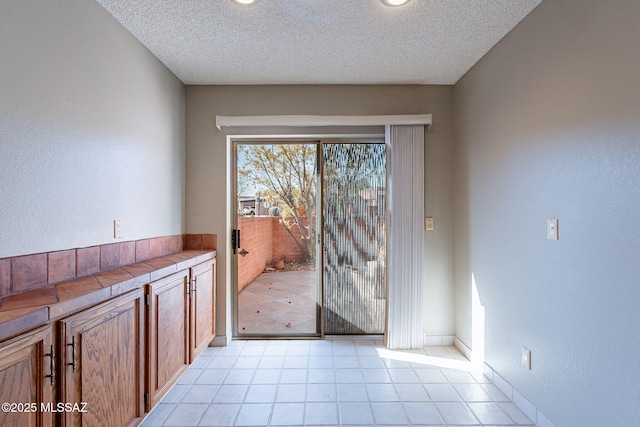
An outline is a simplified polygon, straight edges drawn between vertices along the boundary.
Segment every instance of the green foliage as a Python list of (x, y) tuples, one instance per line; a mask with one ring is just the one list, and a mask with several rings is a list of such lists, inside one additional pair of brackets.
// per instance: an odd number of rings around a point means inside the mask
[(282, 218), (281, 223), (295, 239), (292, 229), (297, 229), (301, 238), (296, 238), (296, 242), (307, 258), (311, 261), (315, 256), (315, 221), (311, 219), (315, 216), (316, 196), (316, 146), (312, 144), (253, 144), (239, 146), (240, 156), (243, 160), (243, 164), (238, 167), (238, 178), (242, 183), (250, 182), (262, 198), (270, 203), (274, 207), (278, 207)]

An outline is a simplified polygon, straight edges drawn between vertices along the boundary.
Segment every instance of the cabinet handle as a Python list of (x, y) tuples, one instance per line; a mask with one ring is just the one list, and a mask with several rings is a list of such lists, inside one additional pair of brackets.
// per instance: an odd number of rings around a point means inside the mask
[(188, 290), (187, 295), (188, 293), (189, 298), (191, 298), (193, 297), (193, 293), (196, 292), (196, 277), (189, 279), (189, 283)]
[(66, 346), (72, 346), (72, 359), (71, 363), (68, 363), (67, 366), (72, 366), (72, 370), (75, 374), (77, 368), (76, 357), (76, 345), (75, 336), (72, 337), (72, 342)]
[(52, 387), (55, 383), (55, 353), (53, 345), (51, 345), (50, 348), (50, 353), (47, 353), (44, 355), (50, 358), (50, 375), (46, 375), (45, 378), (50, 378), (50, 382)]

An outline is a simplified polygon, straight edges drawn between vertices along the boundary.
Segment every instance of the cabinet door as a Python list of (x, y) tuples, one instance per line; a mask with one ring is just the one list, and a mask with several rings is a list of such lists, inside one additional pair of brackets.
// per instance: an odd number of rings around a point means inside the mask
[(151, 409), (180, 377), (189, 366), (189, 272), (186, 270), (148, 285), (147, 330), (147, 338), (149, 357), (148, 362), (147, 389), (150, 394), (147, 410)]
[(139, 289), (113, 299), (60, 321), (60, 336), (64, 347), (62, 351), (61, 393), (63, 402), (76, 403), (86, 402), (86, 412), (75, 411), (62, 413), (63, 426), (110, 426), (115, 427), (136, 425), (141, 421), (144, 414), (144, 368), (143, 353), (144, 327), (143, 290)]
[(20, 405), (31, 404), (26, 412), (23, 406), (9, 407), (10, 411), (15, 410), (15, 412), (5, 412), (4, 407), (0, 414), (0, 426), (7, 427), (44, 426), (53, 426), (54, 412), (41, 412), (41, 403), (46, 405), (55, 404), (53, 393), (55, 378), (51, 376), (55, 369), (51, 354), (55, 353), (52, 346), (52, 326), (47, 325), (4, 342), (0, 344), (0, 402)]
[(192, 363), (203, 350), (208, 346), (215, 336), (215, 306), (216, 284), (216, 260), (214, 259), (198, 265), (191, 269), (192, 286), (190, 315), (191, 319), (190, 362)]

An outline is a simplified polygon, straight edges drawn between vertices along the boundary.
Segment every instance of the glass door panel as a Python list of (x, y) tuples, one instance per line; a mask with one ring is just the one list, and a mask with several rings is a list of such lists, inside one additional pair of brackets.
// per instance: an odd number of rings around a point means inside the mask
[(385, 269), (386, 249), (385, 221), (386, 149), (384, 144), (345, 143), (324, 143), (323, 148), (323, 176), (322, 180), (324, 261), (323, 266), (324, 334), (381, 334), (385, 332), (385, 315), (387, 290)]
[(317, 159), (318, 143), (248, 143), (235, 143), (236, 155), (236, 202), (234, 256), (236, 261), (235, 282), (236, 319), (235, 332), (237, 336), (316, 336), (320, 334), (320, 322), (319, 283), (316, 272), (317, 237), (317, 196), (316, 191), (318, 175)]

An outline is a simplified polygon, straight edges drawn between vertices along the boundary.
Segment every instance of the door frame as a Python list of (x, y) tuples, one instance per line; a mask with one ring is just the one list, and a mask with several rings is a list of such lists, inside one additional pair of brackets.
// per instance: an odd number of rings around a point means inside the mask
[[(227, 135), (228, 189), (227, 196), (227, 224), (227, 270), (227, 325), (230, 325), (231, 338), (244, 340), (259, 339), (325, 339), (325, 326), (324, 276), (323, 272), (324, 260), (324, 238), (322, 230), (323, 224), (322, 175), (323, 177), (322, 147), (324, 143), (363, 143), (385, 143), (385, 134), (349, 134), (269, 135)], [(238, 277), (237, 258), (233, 251), (231, 240), (232, 230), (237, 229), (237, 146), (243, 144), (271, 144), (280, 143), (291, 144), (300, 143), (316, 144), (317, 179), (316, 186), (317, 197), (316, 208), (317, 233), (316, 278), (316, 285), (320, 309), (317, 315), (321, 332), (314, 334), (296, 334), (286, 335), (264, 334), (240, 335), (238, 329), (238, 290), (237, 283)], [(368, 338), (381, 337), (378, 335), (363, 335)], [(387, 162), (387, 183), (390, 178)], [(385, 332), (386, 336), (387, 325), (385, 320)], [(387, 287), (387, 306), (389, 291)]]
[(230, 188), (229, 217), (230, 228), (228, 228), (228, 236), (231, 236), (233, 230), (238, 228), (237, 201), (237, 150), (239, 145), (248, 144), (262, 145), (277, 144), (307, 144), (316, 146), (316, 232), (320, 240), (316, 240), (316, 276), (315, 281), (317, 298), (316, 302), (320, 307), (316, 309), (316, 322), (319, 327), (319, 332), (308, 334), (290, 334), (284, 335), (265, 333), (241, 335), (238, 329), (239, 325), (238, 302), (239, 304), (237, 257), (233, 250), (230, 238), (228, 244), (228, 253), (231, 268), (229, 276), (230, 292), (231, 324), (232, 338), (245, 340), (258, 339), (324, 339), (323, 309), (324, 311), (322, 270), (318, 267), (322, 265), (321, 251), (322, 245), (322, 238), (319, 227), (322, 223), (322, 212), (319, 208), (321, 201), (321, 188), (322, 164), (321, 159), (322, 141), (319, 137), (291, 136), (230, 136), (228, 139), (230, 151), (230, 161), (229, 165), (230, 175), (229, 184)]

